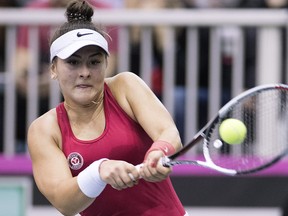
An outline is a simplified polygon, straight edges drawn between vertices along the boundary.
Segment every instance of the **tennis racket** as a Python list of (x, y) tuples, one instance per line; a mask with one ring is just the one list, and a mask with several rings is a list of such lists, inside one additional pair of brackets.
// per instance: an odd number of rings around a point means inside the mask
[[(219, 110), (216, 116), (212, 119), (194, 136), (192, 140), (179, 151), (172, 155), (162, 158), (162, 165), (168, 167), (178, 165), (197, 165), (212, 169), (228, 175), (241, 175), (254, 173), (269, 167), (274, 164), (286, 155), (288, 151), (288, 86), (283, 84), (270, 84), (255, 87), (242, 93), (231, 100)], [(242, 121), (247, 126), (247, 133), (245, 138), (242, 143), (233, 145), (225, 143), (221, 138), (219, 134), (219, 127), (224, 120), (230, 118), (234, 118)], [(185, 157), (185, 153), (201, 141), (203, 148), (203, 157), (196, 159), (191, 159), (191, 154)]]

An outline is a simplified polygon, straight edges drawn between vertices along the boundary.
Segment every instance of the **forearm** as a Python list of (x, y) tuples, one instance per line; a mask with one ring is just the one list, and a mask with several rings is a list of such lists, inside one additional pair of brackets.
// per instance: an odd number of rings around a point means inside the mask
[[(107, 159), (103, 159), (94, 162), (89, 166), (79, 173), (77, 177), (70, 178), (60, 181), (55, 179), (54, 184), (52, 181), (44, 183), (46, 190), (43, 191), (45, 195), (52, 204), (56, 208), (64, 215), (74, 215), (82, 211), (88, 207), (94, 200), (98, 196), (99, 196), (104, 189), (106, 184), (100, 177), (99, 171), (99, 167), (103, 160)], [(42, 189), (41, 184), (39, 185)]]
[(56, 209), (64, 215), (69, 216), (75, 215), (87, 208), (94, 200), (86, 196), (80, 189), (77, 183), (77, 177), (66, 179), (60, 180), (54, 179), (45, 180), (37, 178), (37, 174), (33, 177), (35, 177), (36, 183), (40, 191)]
[(168, 142), (169, 143), (174, 147), (175, 151), (178, 151), (182, 146), (181, 139), (178, 131), (176, 127), (173, 126), (165, 128), (162, 132), (160, 132), (158, 136), (154, 137), (156, 138), (152, 140), (156, 141), (159, 140)]
[(47, 197), (48, 199), (55, 208), (64, 215), (69, 216), (73, 216), (84, 210), (88, 207), (93, 203), (94, 199), (92, 198), (87, 197), (80, 189), (77, 183), (77, 177), (73, 177), (72, 181), (66, 181), (61, 184), (58, 185), (60, 186), (55, 188), (54, 196)]

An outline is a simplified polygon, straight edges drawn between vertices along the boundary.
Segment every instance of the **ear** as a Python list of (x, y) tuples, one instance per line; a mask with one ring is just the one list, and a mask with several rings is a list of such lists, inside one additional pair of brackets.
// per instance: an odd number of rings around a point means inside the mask
[(56, 66), (53, 62), (50, 66), (50, 75), (51, 79), (57, 80), (55, 79), (57, 79)]

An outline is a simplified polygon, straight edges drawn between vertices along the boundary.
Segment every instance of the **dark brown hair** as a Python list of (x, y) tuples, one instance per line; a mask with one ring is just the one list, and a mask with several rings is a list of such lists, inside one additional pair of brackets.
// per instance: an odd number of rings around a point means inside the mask
[(68, 5), (65, 14), (67, 21), (56, 30), (52, 37), (50, 41), (50, 46), (57, 38), (70, 31), (77, 29), (85, 28), (86, 29), (90, 29), (96, 31), (102, 35), (104, 38), (107, 34), (99, 27), (98, 27), (92, 23), (92, 17), (94, 13), (93, 8), (84, 0), (72, 0)]

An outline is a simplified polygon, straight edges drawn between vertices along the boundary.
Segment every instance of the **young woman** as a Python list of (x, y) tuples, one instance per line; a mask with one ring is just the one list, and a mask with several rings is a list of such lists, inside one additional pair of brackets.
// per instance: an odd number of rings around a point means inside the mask
[[(33, 166), (34, 177), (39, 189), (50, 202), (64, 215), (74, 215), (78, 213), (85, 216), (111, 216), (115, 215), (132, 216), (150, 215), (181, 216), (185, 215), (185, 211), (176, 194), (169, 179), (169, 175), (172, 170), (161, 165), (158, 160), (163, 156), (171, 154), (180, 149), (181, 145), (178, 131), (170, 115), (154, 94), (141, 79), (132, 73), (124, 72), (110, 78), (105, 78), (105, 71), (107, 67), (109, 54), (105, 33), (95, 27), (92, 23), (93, 9), (84, 1), (73, 1), (67, 6), (66, 14), (68, 21), (57, 30), (52, 38), (50, 47), (51, 59), (51, 78), (57, 80), (64, 98), (63, 102), (34, 121), (29, 128), (28, 135), (28, 144)], [(136, 169), (135, 164), (144, 163), (140, 170)]]

